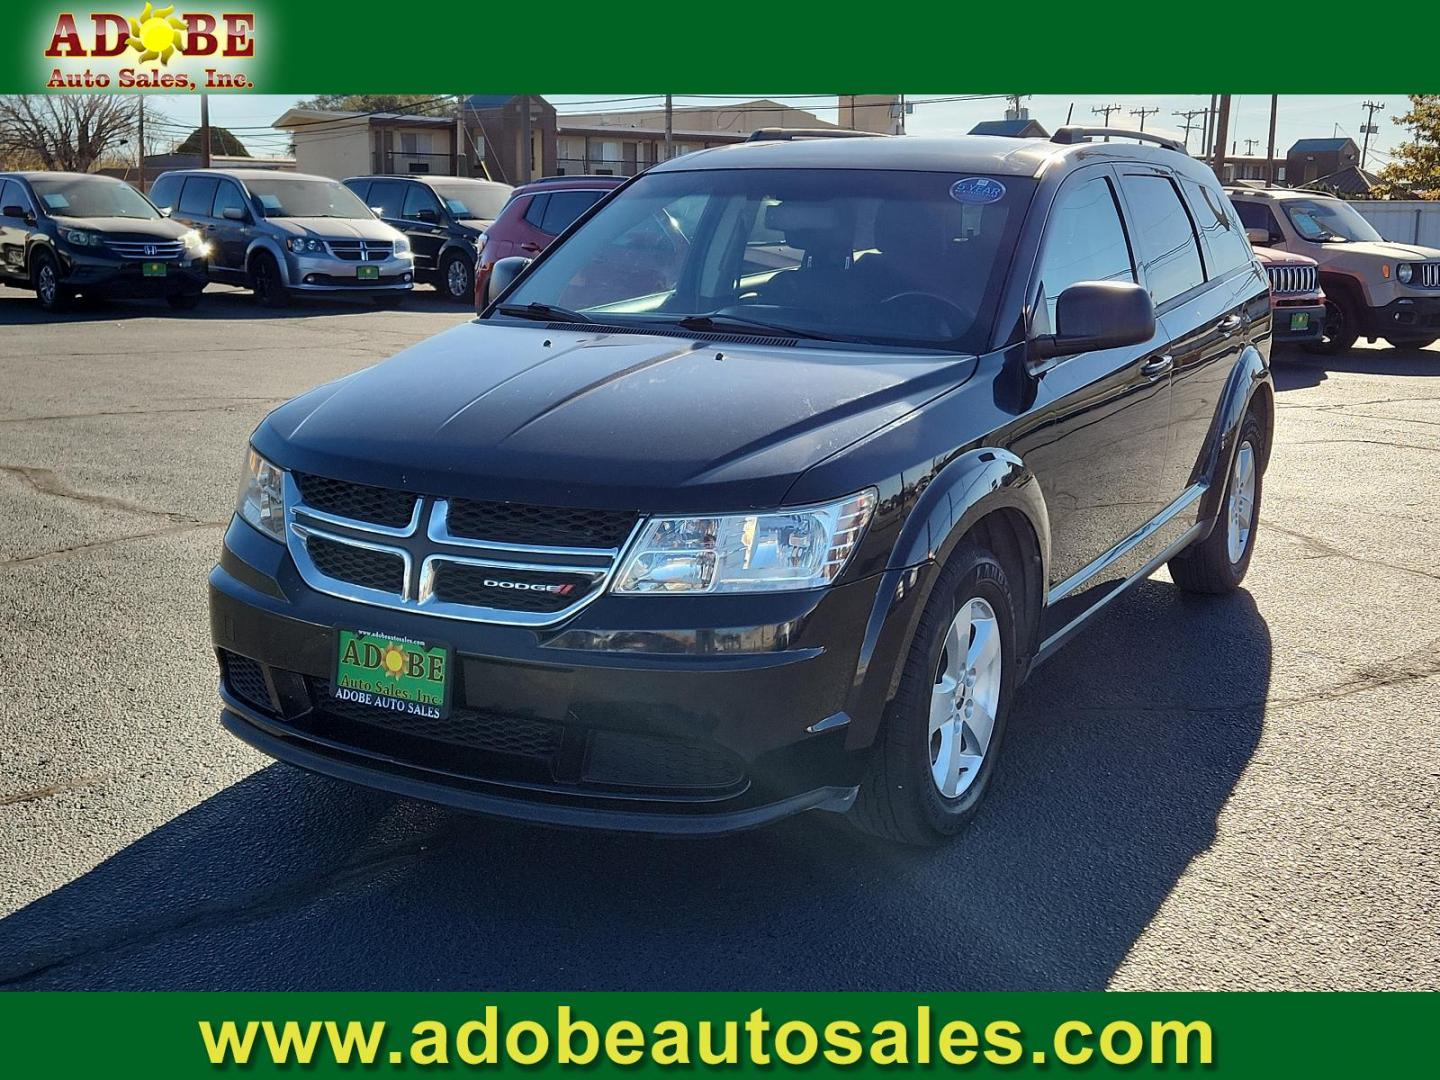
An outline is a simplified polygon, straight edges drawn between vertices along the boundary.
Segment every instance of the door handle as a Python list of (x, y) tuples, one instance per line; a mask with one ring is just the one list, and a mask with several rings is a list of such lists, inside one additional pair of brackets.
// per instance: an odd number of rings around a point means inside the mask
[(1219, 332), (1225, 336), (1230, 336), (1241, 327), (1242, 323), (1241, 317), (1237, 314), (1231, 314), (1220, 320), (1216, 327)]
[(1167, 353), (1153, 358), (1141, 365), (1140, 372), (1143, 376), (1152, 381), (1156, 380), (1173, 370), (1174, 363), (1173, 356)]
[(519, 245), (520, 250), (533, 253), (538, 253), (541, 249), (539, 245), (532, 242), (524, 242)]

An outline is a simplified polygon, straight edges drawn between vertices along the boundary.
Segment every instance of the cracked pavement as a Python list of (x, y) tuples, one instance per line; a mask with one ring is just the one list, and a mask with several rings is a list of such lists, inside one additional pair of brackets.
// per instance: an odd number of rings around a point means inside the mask
[(1435, 988), (1440, 984), (1440, 613), (1434, 546), (1440, 516), (1440, 354), (1361, 347), (1344, 358), (1278, 361), (1278, 441), (1265, 483), (1259, 544), (1244, 591), (1226, 599), (1183, 597), (1161, 574), (1119, 602), (1032, 679), (1020, 697), (992, 794), (970, 833), (946, 850), (918, 853), (871, 842), (824, 813), (719, 841), (661, 840), (552, 831), (476, 818), (343, 785), (268, 762), (219, 729), (204, 587), (231, 509), (245, 437), (266, 410), (295, 393), (378, 360), (467, 316), (421, 292), (399, 313), (333, 303), (267, 314), (234, 291), (214, 288), (196, 314), (115, 302), (50, 322), (25, 294), (0, 287), (0, 988), (540, 989)]

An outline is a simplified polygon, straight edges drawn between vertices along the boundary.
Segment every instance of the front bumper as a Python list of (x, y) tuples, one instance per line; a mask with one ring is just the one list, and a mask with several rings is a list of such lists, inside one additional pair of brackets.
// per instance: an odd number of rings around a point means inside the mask
[(1440, 296), (1425, 296), (1407, 295), (1398, 298), (1383, 307), (1373, 309), (1372, 318), (1377, 334), (1387, 338), (1397, 337), (1402, 340), (1408, 337), (1419, 339), (1440, 336)]
[[(1323, 300), (1275, 300), (1272, 312), (1272, 336), (1275, 343), (1294, 343), (1320, 340), (1323, 336), (1325, 321), (1325, 308)], [(1292, 329), (1292, 317), (1300, 313), (1306, 316), (1304, 329)]]
[[(222, 669), (222, 724), (235, 735), (269, 755), (305, 768), (405, 795), (490, 814), (548, 823), (635, 831), (706, 834), (747, 828), (809, 808), (848, 809), (863, 771), (874, 722), (852, 723), (855, 702), (885, 697), (857, 692), (857, 659), (882, 577), (815, 592), (736, 597), (602, 597), (557, 627), (539, 629), (466, 622), (361, 604), (317, 593), (305, 586), (285, 549), (235, 520), (210, 581), (211, 628)], [(327, 694), (335, 663), (336, 628), (359, 628), (450, 645), (455, 649), (454, 705), (449, 720), (419, 728), (337, 704)]]
[(207, 282), (207, 261), (203, 258), (172, 260), (165, 262), (166, 272), (163, 276), (148, 276), (143, 274), (143, 261), (130, 261), (99, 253), (80, 253), (72, 249), (61, 253), (62, 282), (67, 287), (89, 295), (117, 298), (153, 298), (174, 295), (195, 295), (203, 291)]
[[(325, 255), (297, 255), (287, 250), (286, 265), (289, 287), (294, 290), (308, 292), (403, 292), (413, 289), (414, 273), (413, 259), (408, 255), (364, 262), (340, 259)], [(363, 279), (358, 276), (360, 267), (375, 269), (376, 277)]]

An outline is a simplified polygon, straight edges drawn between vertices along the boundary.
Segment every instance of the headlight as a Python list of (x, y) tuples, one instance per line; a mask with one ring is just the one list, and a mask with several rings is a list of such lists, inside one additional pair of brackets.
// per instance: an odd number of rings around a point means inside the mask
[(1397, 280), (1402, 284), (1409, 284), (1413, 277), (1414, 272), (1412, 264), (1401, 264), (1397, 267), (1396, 274)]
[(706, 517), (660, 518), (649, 521), (617, 577), (612, 591), (621, 594), (682, 594), (812, 589), (826, 585), (837, 577), (853, 553), (873, 511), (876, 497), (872, 489), (832, 504), (764, 513)]
[(193, 257), (201, 257), (209, 254), (211, 246), (198, 231), (191, 229), (182, 234), (181, 240), (188, 254)]
[(292, 252), (297, 254), (310, 253), (323, 253), (327, 250), (325, 243), (322, 239), (302, 237), (292, 237), (287, 241), (287, 245)]
[(408, 253), (410, 249), (408, 239), (401, 237), (394, 242), (393, 253), (396, 255), (403, 255)]
[(96, 247), (102, 245), (103, 239), (101, 234), (90, 230), (62, 227), (58, 231), (66, 241), (73, 245), (83, 247), (87, 246)]
[(238, 495), (236, 512), (248, 523), (275, 540), (283, 542), (285, 537), (283, 479), (284, 473), (252, 448), (247, 453)]

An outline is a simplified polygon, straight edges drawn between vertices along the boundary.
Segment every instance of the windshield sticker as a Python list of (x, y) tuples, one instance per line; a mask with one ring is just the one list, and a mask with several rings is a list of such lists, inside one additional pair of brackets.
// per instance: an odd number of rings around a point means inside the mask
[(46, 194), (42, 196), (48, 210), (57, 210), (65, 208), (69, 206), (69, 201), (64, 194), (57, 192)]
[(950, 197), (961, 203), (971, 205), (985, 205), (997, 202), (1005, 196), (1006, 189), (1003, 183), (987, 177), (969, 177), (957, 181), (950, 187)]
[(262, 193), (259, 198), (263, 208), (266, 212), (275, 211), (280, 209), (282, 204), (280, 199), (276, 194)]

